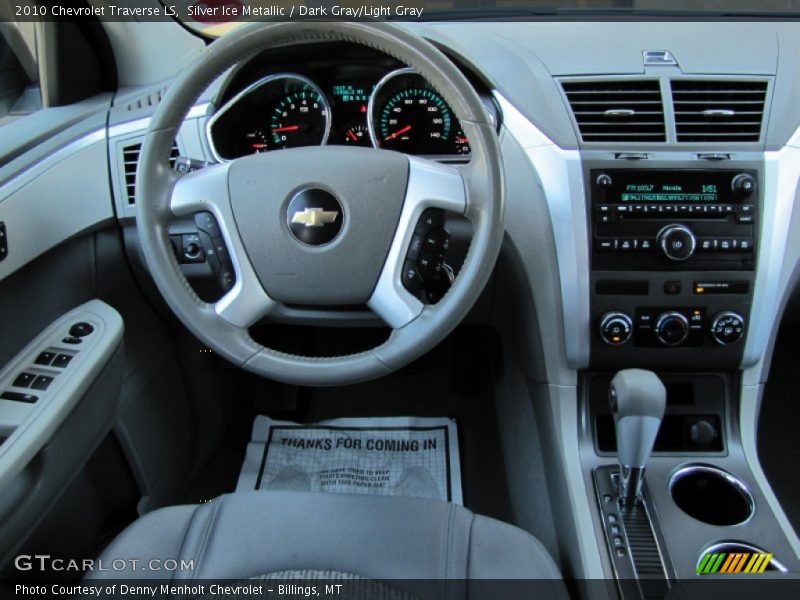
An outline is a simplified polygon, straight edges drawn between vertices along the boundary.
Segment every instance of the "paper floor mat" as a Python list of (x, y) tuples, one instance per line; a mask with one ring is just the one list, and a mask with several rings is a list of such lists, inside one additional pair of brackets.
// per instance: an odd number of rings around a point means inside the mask
[(423, 418), (401, 417), (379, 418), (343, 418), (311, 424), (301, 424), (273, 420), (265, 416), (257, 416), (236, 490), (297, 490), (422, 497), (463, 504), (456, 423), (449, 418)]

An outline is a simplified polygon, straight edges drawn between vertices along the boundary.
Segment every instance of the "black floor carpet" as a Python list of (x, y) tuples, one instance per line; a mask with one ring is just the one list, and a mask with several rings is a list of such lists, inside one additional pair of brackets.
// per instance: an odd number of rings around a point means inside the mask
[[(356, 385), (327, 388), (312, 388), (270, 385), (258, 394), (257, 411), (275, 418), (307, 423), (341, 417), (375, 417), (393, 416), (452, 417), (458, 423), (462, 484), (465, 506), (477, 513), (511, 522), (511, 512), (492, 394), (492, 378), (490, 352), (490, 330), (479, 327), (461, 327), (443, 343), (418, 361), (395, 373), (380, 379)], [(244, 428), (239, 420), (231, 430), (224, 447), (220, 449), (214, 461), (200, 473), (186, 495), (189, 502), (201, 501), (234, 490), (250, 433), (249, 426)]]
[(795, 531), (800, 535), (800, 477), (797, 473), (796, 460), (800, 453), (800, 437), (797, 432), (800, 420), (800, 348), (797, 344), (800, 327), (783, 327), (780, 332), (776, 345), (769, 377), (762, 403), (758, 429), (758, 453), (766, 475)]

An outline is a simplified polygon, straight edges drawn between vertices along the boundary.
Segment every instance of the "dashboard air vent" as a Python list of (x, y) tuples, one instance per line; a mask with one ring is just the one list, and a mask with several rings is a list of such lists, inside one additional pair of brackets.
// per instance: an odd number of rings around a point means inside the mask
[(768, 83), (764, 81), (739, 81), (673, 80), (671, 84), (676, 124), (677, 142), (758, 142), (760, 138)]
[(585, 82), (561, 82), (570, 104), (584, 142), (666, 142), (664, 114), (659, 82), (655, 80), (605, 80)]
[[(135, 187), (136, 171), (142, 144), (138, 142), (123, 147), (122, 151), (123, 155), (124, 179), (127, 201), (129, 205), (135, 204)], [(170, 157), (170, 166), (174, 167), (175, 161), (180, 155), (179, 149), (176, 142), (173, 142), (172, 151)]]
[(161, 101), (167, 90), (167, 86), (144, 95), (128, 103), (125, 107), (127, 111), (136, 111), (144, 109), (150, 109), (156, 107)]

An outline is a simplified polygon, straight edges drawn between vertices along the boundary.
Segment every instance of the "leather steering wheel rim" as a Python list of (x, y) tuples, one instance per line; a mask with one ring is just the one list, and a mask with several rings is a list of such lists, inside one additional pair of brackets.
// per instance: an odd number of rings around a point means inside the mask
[[(136, 180), (137, 224), (143, 254), (154, 281), (171, 309), (197, 337), (230, 362), (256, 374), (284, 382), (303, 385), (336, 385), (353, 383), (383, 376), (411, 362), (435, 346), (464, 318), (484, 288), (493, 269), (503, 239), (504, 191), (502, 162), (497, 136), (483, 103), (462, 73), (434, 45), (392, 24), (332, 23), (307, 23), (249, 24), (208, 45), (194, 65), (176, 79), (153, 117), (143, 144)], [(174, 139), (189, 109), (205, 88), (230, 67), (272, 47), (294, 43), (340, 41), (364, 45), (388, 54), (413, 68), (439, 92), (457, 116), (471, 145), (470, 163), (455, 167), (407, 156), (409, 174), (401, 216), (383, 270), (368, 304), (393, 328), (384, 344), (360, 353), (335, 357), (311, 357), (288, 354), (257, 344), (248, 333), (249, 326), (275, 305), (253, 273), (230, 210), (230, 165), (216, 165), (181, 177), (170, 169), (168, 159)], [(434, 306), (413, 303), (398, 280), (406, 246), (419, 213), (428, 207), (458, 210), (472, 222), (473, 237), (462, 267), (448, 293)], [(209, 209), (222, 222), (226, 244), (235, 260), (237, 285), (218, 303), (207, 303), (196, 296), (180, 269), (169, 242), (169, 224), (176, 216)]]

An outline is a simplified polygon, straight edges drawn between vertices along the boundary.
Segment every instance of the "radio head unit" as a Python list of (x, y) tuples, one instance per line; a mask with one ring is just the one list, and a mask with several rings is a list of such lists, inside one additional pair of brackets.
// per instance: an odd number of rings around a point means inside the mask
[(753, 266), (757, 212), (758, 183), (756, 172), (751, 170), (671, 169), (595, 169), (590, 171), (590, 190), (593, 225), (593, 269), (683, 270), (688, 269), (728, 269), (751, 270)]

